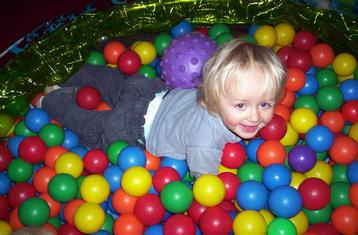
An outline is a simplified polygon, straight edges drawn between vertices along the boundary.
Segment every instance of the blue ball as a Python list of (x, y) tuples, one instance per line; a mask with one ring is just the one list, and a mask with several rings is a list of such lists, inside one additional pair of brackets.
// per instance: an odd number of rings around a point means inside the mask
[(347, 177), (350, 183), (353, 184), (358, 182), (358, 160), (353, 161), (351, 164), (350, 163), (347, 169)]
[(283, 186), (289, 186), (289, 185), (291, 181), (291, 173), (289, 169), (284, 165), (280, 164), (272, 164), (265, 168), (263, 174), (263, 182), (266, 187), (270, 190), (272, 190), (278, 187)]
[(85, 147), (79, 145), (77, 146), (76, 146), (70, 149), (70, 151), (78, 155), (82, 158), (83, 158), (86, 153), (87, 153), (89, 149), (88, 149)]
[(276, 188), (270, 193), (268, 201), (270, 210), (271, 210), (273, 214), (279, 217), (289, 218), (294, 216), (298, 213), (299, 213), (302, 208), (302, 199), (300, 193), (295, 189), (289, 186), (282, 186), (277, 188)]
[(23, 136), (19, 136), (18, 135), (11, 137), (8, 141), (7, 146), (9, 150), (13, 157), (19, 157), (18, 151), (19, 147), (20, 144), (25, 137)]
[(309, 75), (313, 75), (313, 77), (316, 73), (316, 67), (315, 66), (311, 66), (308, 70), (308, 72), (307, 70), (305, 74), (306, 76)]
[(41, 128), (48, 124), (51, 120), (50, 117), (47, 112), (41, 109), (35, 108), (30, 110), (25, 114), (24, 121), (25, 123), (27, 128), (34, 132), (39, 132)]
[(10, 188), (11, 184), (10, 180), (7, 174), (5, 173), (0, 173), (0, 195), (6, 195), (8, 192)]
[(65, 129), (64, 132), (64, 139), (62, 145), (64, 147), (67, 149), (71, 149), (79, 145), (79, 140), (77, 135), (73, 131), (69, 129)]
[(334, 141), (334, 136), (330, 129), (327, 127), (323, 125), (316, 125), (309, 130), (306, 135), (305, 138), (307, 145), (317, 152), (324, 152), (330, 149)]
[(145, 167), (146, 163), (146, 157), (144, 151), (138, 147), (133, 146), (129, 146), (125, 148), (119, 153), (119, 155), (117, 160), (117, 164), (122, 171), (126, 171), (129, 168), (134, 166), (138, 166)]
[(183, 20), (178, 24), (171, 28), (171, 34), (173, 38), (178, 38), (183, 35), (188, 34), (192, 32), (192, 27), (191, 23), (185, 20)]
[(104, 230), (100, 230), (94, 233), (91, 234), (93, 235), (110, 235), (112, 234)]
[(112, 192), (112, 193), (116, 191), (120, 188), (121, 184), (121, 180), (123, 172), (122, 171), (118, 166), (109, 166), (111, 167), (107, 167), (103, 174), (110, 187), (110, 192)]
[(162, 157), (160, 164), (160, 167), (171, 167), (175, 169), (179, 174), (182, 179), (186, 174), (188, 170), (188, 166), (186, 160), (180, 160), (174, 159), (170, 157)]
[(156, 224), (158, 225), (154, 225), (149, 227), (148, 226), (144, 233), (144, 235), (162, 235), (163, 233), (163, 226), (160, 224)]
[(315, 76), (314, 75), (306, 74), (306, 81), (304, 85), (298, 92), (301, 95), (312, 95), (316, 94), (319, 88), (319, 84)]
[(247, 158), (251, 161), (256, 163), (258, 162), (257, 159), (256, 154), (259, 147), (264, 141), (265, 140), (261, 138), (257, 138), (252, 140), (247, 144), (246, 150)]
[(357, 100), (358, 100), (358, 80), (354, 79), (349, 79), (344, 81), (343, 81), (340, 86), (340, 89), (343, 95), (343, 97), (344, 101)]
[(244, 210), (254, 210), (258, 211), (264, 208), (267, 201), (268, 196), (268, 192), (264, 185), (261, 183), (254, 181), (246, 181), (240, 185), (236, 193), (236, 198), (239, 206)]
[(250, 26), (248, 30), (248, 34), (251, 36), (255, 36), (254, 35), (257, 29), (261, 27), (261, 25), (256, 25), (254, 24)]

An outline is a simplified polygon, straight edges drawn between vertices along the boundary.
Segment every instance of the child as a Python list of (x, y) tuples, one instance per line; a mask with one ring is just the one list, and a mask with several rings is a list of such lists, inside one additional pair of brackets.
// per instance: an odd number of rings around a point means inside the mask
[[(43, 100), (42, 106), (53, 118), (74, 131), (79, 135), (80, 143), (85, 146), (105, 148), (114, 141), (119, 140), (127, 141), (130, 145), (145, 146), (148, 151), (157, 156), (166, 156), (176, 159), (186, 159), (190, 170), (191, 174), (197, 177), (203, 174), (216, 174), (220, 163), (222, 151), (226, 142), (238, 142), (242, 138), (246, 139), (253, 138), (273, 117), (275, 104), (279, 99), (284, 87), (286, 75), (283, 65), (272, 49), (255, 45), (235, 39), (220, 47), (207, 62), (204, 67), (202, 77), (203, 81), (198, 89), (169, 89), (158, 79), (147, 79), (138, 74), (130, 77), (121, 74), (119, 70), (103, 66), (86, 65), (75, 75), (63, 84), (61, 88), (49, 93)], [(91, 86), (97, 88), (101, 93), (103, 99), (113, 108), (109, 111), (90, 111), (79, 108), (75, 100), (77, 90), (84, 86)]]

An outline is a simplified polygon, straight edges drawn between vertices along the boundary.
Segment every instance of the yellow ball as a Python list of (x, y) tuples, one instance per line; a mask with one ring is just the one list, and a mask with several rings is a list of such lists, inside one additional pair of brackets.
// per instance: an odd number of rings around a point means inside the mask
[(64, 173), (71, 175), (76, 178), (82, 174), (83, 170), (83, 162), (81, 158), (76, 154), (72, 152), (67, 152), (63, 154), (56, 160), (55, 165), (55, 170), (57, 174)]
[(340, 76), (347, 76), (353, 73), (354, 72), (357, 65), (357, 61), (355, 57), (352, 55), (348, 53), (341, 53), (335, 57), (332, 64), (333, 66), (334, 71)]
[(301, 184), (305, 179), (305, 177), (302, 173), (296, 172), (292, 172), (291, 177), (291, 181), (290, 186), (296, 189), (297, 191), (298, 189)]
[(289, 218), (290, 221), (295, 225), (297, 233), (297, 235), (300, 235), (304, 233), (308, 230), (309, 224), (308, 219), (306, 215), (303, 211), (301, 211), (293, 217)]
[(286, 23), (281, 23), (277, 25), (274, 28), (276, 32), (277, 40), (276, 39), (276, 44), (280, 46), (286, 46), (291, 44), (293, 40), (295, 35), (295, 31), (294, 27), (290, 24)]
[(293, 111), (290, 117), (290, 123), (294, 130), (299, 133), (303, 134), (308, 132), (313, 126), (317, 125), (317, 117), (315, 113), (311, 109), (305, 108), (298, 108)]
[(104, 223), (105, 219), (105, 214), (101, 206), (97, 204), (93, 203), (86, 203), (86, 202), (79, 206), (74, 215), (74, 222), (77, 229), (83, 233), (87, 234), (91, 234), (96, 232), (101, 229)]
[(281, 138), (280, 143), (284, 145), (285, 146), (291, 146), (295, 145), (298, 141), (299, 140), (299, 136), (297, 132), (293, 129), (290, 123), (287, 123), (287, 130), (284, 136)]
[(151, 175), (148, 170), (142, 167), (137, 166), (133, 166), (125, 171), (122, 176), (121, 183), (123, 190), (128, 194), (132, 196), (136, 196), (139, 197), (145, 195), (149, 190), (152, 184), (152, 179)]
[(144, 41), (136, 41), (132, 44), (131, 49), (132, 50), (134, 51), (135, 47)]
[(355, 123), (351, 126), (349, 130), (348, 135), (357, 142), (358, 142), (358, 122), (356, 123)]
[(238, 169), (228, 168), (224, 166), (221, 164), (220, 163), (218, 170), (218, 174), (226, 172), (229, 172), (234, 174), (237, 175), (237, 173)]
[(272, 26), (268, 25), (263, 25), (256, 30), (254, 34), (254, 37), (259, 45), (264, 46), (273, 47), (276, 43), (276, 32), (274, 28)]
[(341, 83), (345, 81), (345, 80), (354, 79), (354, 75), (352, 74), (345, 76), (337, 76), (337, 79), (339, 83)]
[(110, 193), (110, 189), (109, 184), (103, 176), (94, 174), (92, 175), (86, 176), (83, 180), (80, 186), (80, 193), (82, 198), (87, 202), (94, 203), (98, 203), (98, 204), (103, 202), (106, 200)]
[(328, 163), (318, 160), (315, 166), (309, 171), (304, 173), (304, 176), (307, 178), (318, 178), (330, 185), (332, 181), (333, 176), (333, 172), (332, 168)]
[(0, 235), (8, 235), (12, 232), (12, 228), (11, 227), (6, 221), (2, 220), (0, 220)]
[(258, 212), (264, 217), (266, 224), (269, 224), (275, 217), (270, 211), (263, 209), (262, 209)]
[(233, 222), (233, 231), (235, 235), (265, 235), (267, 230), (267, 225), (264, 218), (259, 212), (250, 210), (247, 210), (240, 212), (235, 218)]
[(133, 50), (138, 54), (141, 60), (141, 63), (144, 65), (149, 64), (155, 59), (157, 54), (154, 45), (150, 42), (146, 41), (142, 41), (144, 42), (141, 42), (136, 45), (135, 46)]
[(217, 176), (208, 174), (204, 175), (203, 175), (196, 180), (193, 186), (193, 195), (197, 202), (204, 206), (210, 207), (215, 206), (221, 203), (224, 198), (225, 194), (225, 189), (224, 184), (221, 179)]

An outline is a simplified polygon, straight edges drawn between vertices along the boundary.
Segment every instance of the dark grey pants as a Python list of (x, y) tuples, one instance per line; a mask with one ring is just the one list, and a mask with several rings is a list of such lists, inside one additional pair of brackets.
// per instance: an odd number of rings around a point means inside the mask
[[(128, 142), (130, 145), (141, 146), (140, 142), (144, 142), (143, 131), (144, 117), (149, 103), (154, 97), (155, 93), (169, 88), (158, 78), (152, 79), (148, 79), (139, 74), (128, 76), (124, 75), (116, 68), (111, 68), (107, 66), (102, 66), (84, 65), (81, 69), (58, 89), (48, 94), (44, 99), (42, 103), (42, 108), (49, 113), (51, 117), (66, 127), (77, 133), (81, 145), (90, 147), (105, 148), (114, 141), (121, 140)], [(86, 110), (79, 107), (76, 102), (76, 93), (82, 86), (92, 86), (100, 91), (102, 98), (113, 109), (108, 111), (98, 111)]]

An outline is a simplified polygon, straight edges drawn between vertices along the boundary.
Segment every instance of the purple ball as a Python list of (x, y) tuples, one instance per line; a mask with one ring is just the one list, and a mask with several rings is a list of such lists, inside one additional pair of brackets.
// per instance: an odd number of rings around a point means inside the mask
[(192, 88), (197, 86), (201, 82), (202, 68), (211, 55), (216, 51), (216, 42), (203, 34), (194, 32), (194, 33), (184, 35), (172, 41), (169, 47), (165, 49), (160, 66), (161, 64), (161, 77), (167, 85), (173, 88)]
[(316, 153), (315, 152), (311, 147), (303, 145), (297, 145), (292, 148), (288, 155), (288, 162), (292, 169), (298, 172), (304, 173), (312, 169), (315, 165), (317, 161)]

